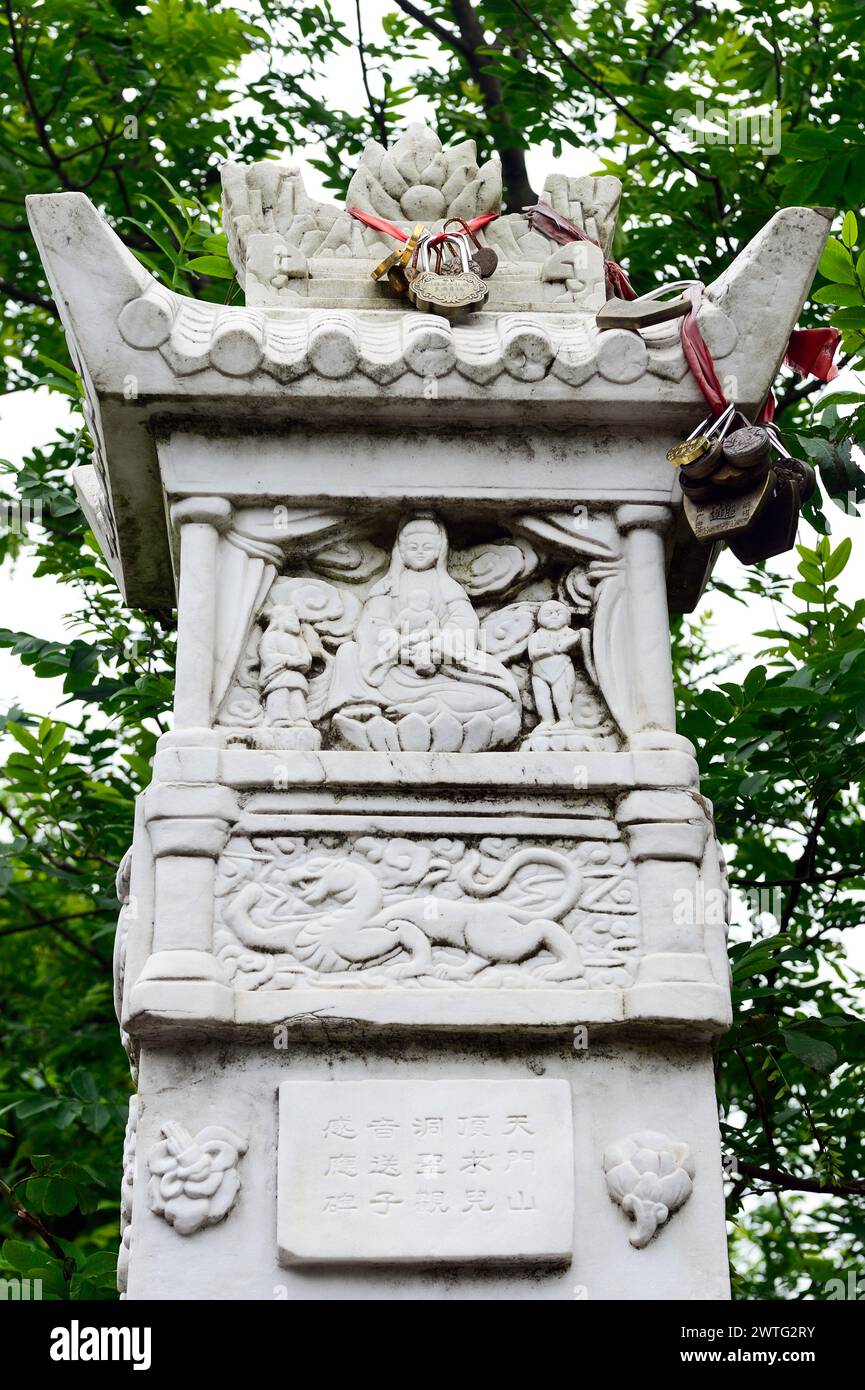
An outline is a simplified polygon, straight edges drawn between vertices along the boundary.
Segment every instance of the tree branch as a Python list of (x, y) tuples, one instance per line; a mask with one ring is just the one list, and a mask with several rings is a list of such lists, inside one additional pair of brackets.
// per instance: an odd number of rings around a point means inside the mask
[(552, 49), (562, 66), (569, 68), (613, 106), (621, 114), (668, 154), (675, 163), (698, 179), (709, 184), (714, 190), (718, 212), (722, 219), (726, 215), (720, 181), (716, 176), (706, 172), (675, 150), (663, 136), (629, 109), (627, 105), (606, 86), (578, 64), (570, 54), (561, 48), (547, 27), (518, 0), (511, 0), (512, 4)]
[[(776, 416), (781, 414), (785, 410), (812, 395), (823, 388), (827, 383), (818, 378), (809, 378), (799, 383), (795, 377), (787, 381), (782, 395), (776, 399)], [(837, 363), (839, 371), (848, 364), (853, 354), (842, 354)]]
[(865, 867), (835, 871), (821, 875), (809, 875), (806, 881), (796, 877), (773, 879), (752, 880), (748, 879), (730, 880), (730, 886), (756, 888), (802, 886), (806, 882), (810, 884), (818, 884), (828, 882), (842, 882), (847, 879), (853, 879), (865, 876)]
[(27, 289), (21, 289), (20, 285), (15, 285), (8, 279), (0, 279), (0, 291), (10, 299), (14, 299), (20, 304), (30, 304), (35, 309), (45, 309), (46, 314), (50, 314), (51, 318), (61, 318), (57, 312), (57, 305), (53, 299), (47, 299), (42, 295), (36, 295)]
[(865, 1196), (865, 1180), (854, 1180), (848, 1183), (830, 1183), (817, 1179), (801, 1178), (780, 1168), (775, 1167), (767, 1169), (736, 1159), (739, 1173), (748, 1178), (761, 1180), (786, 1190), (815, 1193), (838, 1196)]
[[(27, 829), (21, 820), (12, 813), (4, 802), (0, 800), (0, 814), (4, 815), (10, 823), (34, 848), (53, 868), (65, 873), (78, 874), (80, 870), (76, 864), (58, 859), (43, 845), (39, 843)], [(103, 864), (115, 873), (116, 865), (104, 856), (94, 853), (87, 853), (82, 858)]]
[(21, 91), (37, 132), (38, 139), (57, 177), (67, 191), (74, 191), (75, 187), (67, 178), (61, 161), (50, 140), (44, 120), (38, 109), (30, 84), (28, 71), (23, 56), (15, 24), (15, 17), (10, 0), (3, 0), (8, 23), (11, 58), (21, 85)]
[(442, 43), (458, 52), (467, 62), (475, 56), (472, 51), (458, 34), (450, 30), (409, 0), (396, 0), (398, 7), (406, 14), (439, 39)]
[(380, 143), (387, 147), (387, 125), (385, 117), (384, 103), (379, 104), (375, 101), (370, 85), (363, 34), (361, 11), (361, 0), (355, 0), (358, 39), (357, 46), (361, 69), (363, 83), (371, 115), (378, 131)]
[[(756, 1104), (771, 1160), (777, 1166), (778, 1158), (771, 1115), (744, 1053), (741, 1049), (736, 1049), (736, 1054), (739, 1058), (747, 1077), (749, 1086)], [(740, 1163), (740, 1171), (743, 1169)]]
[(788, 928), (805, 884), (810, 878), (814, 865), (819, 837), (828, 817), (832, 798), (830, 797), (823, 805), (818, 807), (809, 831), (802, 854), (795, 864), (793, 882), (789, 885), (791, 889), (784, 907), (778, 929), (784, 933)]
[(400, 9), (462, 58), (478, 87), (491, 128), (491, 135), (501, 161), (506, 209), (516, 212), (537, 199), (529, 181), (525, 164), (525, 150), (518, 142), (503, 95), (500, 79), (491, 69), (486, 55), (481, 55), (478, 50), (489, 46), (482, 26), (470, 0), (450, 0), (450, 7), (458, 28), (458, 34), (447, 28), (410, 0), (395, 0)]
[(7, 1200), (11, 1206), (16, 1217), (24, 1224), (39, 1235), (51, 1252), (64, 1266), (64, 1272), (68, 1262), (67, 1254), (37, 1216), (24, 1207), (13, 1191), (4, 1181), (0, 1178), (0, 1192)]

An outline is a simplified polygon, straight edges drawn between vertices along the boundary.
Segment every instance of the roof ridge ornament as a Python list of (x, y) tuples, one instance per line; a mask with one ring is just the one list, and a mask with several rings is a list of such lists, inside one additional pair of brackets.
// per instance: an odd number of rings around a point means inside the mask
[(388, 148), (375, 140), (368, 141), (348, 187), (345, 207), (319, 200), (308, 194), (300, 165), (290, 157), (244, 165), (228, 161), (222, 166), (223, 218), (229, 253), (250, 307), (311, 308), (406, 308), (369, 283), (370, 271), (394, 250), (391, 240), (374, 226), (360, 224), (347, 209), (390, 222), (406, 232), (419, 223), (433, 236), (453, 217), (469, 222), (488, 214), (498, 219), (483, 230), (482, 247), (508, 269), (491, 292), (488, 308), (506, 311), (598, 309), (604, 300), (603, 255), (611, 246), (621, 194), (621, 182), (612, 176), (572, 178), (556, 172), (546, 178), (542, 195), (557, 212), (575, 223), (596, 246), (562, 252), (529, 226), (521, 213), (501, 214), (502, 172), (497, 158), (479, 164), (476, 142), (469, 138), (446, 148), (437, 134), (425, 124), (414, 123)]

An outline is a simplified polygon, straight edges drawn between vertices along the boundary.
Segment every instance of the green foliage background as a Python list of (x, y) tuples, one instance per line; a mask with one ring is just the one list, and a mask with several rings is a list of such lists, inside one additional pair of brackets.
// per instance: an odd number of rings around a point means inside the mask
[[(484, 156), (500, 155), (511, 210), (534, 198), (523, 152), (545, 140), (566, 169), (571, 150), (606, 147), (595, 168), (621, 176), (626, 194), (614, 252), (642, 290), (684, 274), (710, 279), (782, 204), (830, 205), (842, 209), (805, 322), (833, 321), (843, 330), (842, 359), (856, 369), (865, 361), (865, 257), (854, 212), (865, 180), (865, 6), (854, 0), (790, 7), (773, 0), (720, 5), (682, 0), (524, 4), (514, 0), (395, 3), (380, 29), (369, 5), (261, 3), (228, 7), (205, 0), (4, 0), (0, 9), (0, 266), (3, 390), (42, 385), (78, 400), (79, 388), (23, 212), (26, 193), (83, 189), (157, 277), (185, 292), (217, 301), (238, 299), (218, 218), (218, 166), (228, 154), (248, 161), (311, 144), (328, 186), (339, 196), (366, 138), (392, 139), (419, 95), (444, 138), (474, 135)], [(741, 606), (745, 631), (753, 598), (771, 596), (778, 623), (759, 635), (766, 650), (741, 682), (729, 677), (735, 653), (718, 655), (711, 637), (712, 591), (695, 618), (673, 622), (682, 732), (695, 742), (737, 890), (768, 893), (734, 934), (735, 1026), (717, 1048), (726, 1153), (739, 1165), (728, 1187), (734, 1291), (739, 1298), (827, 1298), (826, 1281), (849, 1269), (864, 1275), (865, 1197), (861, 1112), (865, 1027), (860, 980), (848, 964), (844, 938), (860, 921), (865, 879), (859, 797), (865, 723), (865, 602), (842, 603), (837, 584), (851, 549), (830, 536), (833, 501), (853, 513), (865, 490), (852, 450), (865, 436), (865, 398), (858, 389), (827, 394), (786, 374), (779, 388), (780, 419), (792, 452), (805, 452), (818, 469), (825, 499), (809, 506), (793, 584), (759, 568), (714, 589)], [(171, 705), (172, 616), (126, 612), (74, 502), (69, 470), (89, 452), (83, 425), (33, 449), (21, 468), (5, 465), (5, 492), (16, 502), (42, 503), (44, 528), (0, 530), (0, 562), (30, 549), (40, 570), (66, 583), (76, 620), (66, 644), (18, 630), (26, 614), (3, 614), (0, 640), (41, 676), (62, 676), (69, 718), (50, 720), (13, 708), (0, 717), (13, 745), (0, 795), (0, 1233), (5, 1234), (0, 1271), (42, 1277), (45, 1297), (112, 1298), (120, 1149), (130, 1083), (112, 1017), (113, 872), (131, 838), (132, 805)], [(779, 111), (782, 148), (728, 144), (684, 137), (677, 116), (701, 99), (708, 108)], [(322, 99), (322, 77), (348, 58), (358, 66), (368, 98), (362, 110), (340, 111)]]

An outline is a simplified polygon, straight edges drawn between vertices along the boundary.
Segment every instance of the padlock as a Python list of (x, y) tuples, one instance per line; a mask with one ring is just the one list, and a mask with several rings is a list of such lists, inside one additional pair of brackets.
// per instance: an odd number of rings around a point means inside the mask
[[(667, 461), (677, 467), (687, 467), (691, 468), (712, 451), (712, 467), (720, 456), (720, 447), (716, 451), (714, 446), (722, 442), (735, 408), (731, 403), (715, 420), (707, 416), (684, 441), (671, 447), (666, 453)], [(691, 475), (692, 481), (697, 481), (692, 470)]]
[(391, 288), (399, 295), (407, 294), (410, 279), (409, 268), (415, 255), (417, 246), (424, 233), (424, 225), (418, 222), (403, 245), (394, 251), (371, 272), (371, 278), (377, 281), (386, 277)]
[[(489, 295), (488, 287), (477, 273), (470, 269), (467, 240), (462, 236), (447, 235), (436, 241), (436, 270), (430, 268), (430, 240), (424, 239), (418, 247), (418, 272), (410, 282), (408, 292), (417, 310), (439, 314), (449, 319), (454, 319), (469, 311), (479, 308)], [(448, 273), (441, 269), (444, 247), (449, 247), (458, 259), (457, 271)]]
[(795, 483), (771, 471), (764, 481), (772, 481), (773, 493), (771, 500), (751, 526), (742, 534), (730, 537), (728, 541), (731, 550), (743, 564), (750, 565), (784, 553), (794, 546), (799, 518), (799, 491)]
[(771, 442), (767, 430), (761, 426), (748, 424), (729, 433), (724, 442), (723, 449), (724, 463), (734, 468), (748, 473), (763, 472), (769, 467), (771, 459)]
[(457, 235), (465, 235), (473, 244), (470, 254), (470, 268), (485, 279), (489, 278), (494, 272), (498, 264), (498, 256), (494, 249), (486, 245), (482, 245), (474, 232), (463, 218), (453, 217), (444, 223), (443, 231), (447, 232), (449, 226), (453, 223), (459, 224), (463, 231)]
[(795, 482), (800, 494), (800, 503), (807, 501), (816, 488), (816, 474), (813, 468), (808, 462), (794, 458), (783, 443), (778, 426), (773, 422), (767, 425), (773, 445), (782, 457), (773, 464), (776, 474), (780, 477)]
[(711, 496), (702, 501), (687, 493), (683, 493), (683, 510), (689, 525), (696, 539), (708, 543), (726, 540), (733, 547), (733, 538), (742, 537), (753, 528), (772, 501), (776, 484), (774, 474), (770, 471), (745, 493), (723, 496), (711, 490)]
[(758, 479), (763, 476), (769, 471), (768, 467), (751, 471), (739, 469), (726, 462), (722, 451), (716, 466), (708, 481), (720, 494), (730, 492), (735, 493), (742, 492), (754, 487)]

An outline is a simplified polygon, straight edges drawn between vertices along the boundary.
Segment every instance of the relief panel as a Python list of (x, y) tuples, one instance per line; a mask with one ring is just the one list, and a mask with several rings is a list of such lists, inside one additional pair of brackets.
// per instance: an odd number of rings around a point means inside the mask
[[(248, 743), (314, 751), (322, 747), (383, 751), (480, 753), (495, 749), (546, 751), (616, 750), (622, 739), (603, 690), (610, 626), (622, 580), (615, 529), (608, 517), (571, 517), (571, 528), (538, 525), (540, 536), (507, 535), (499, 528), (479, 543), (453, 547), (446, 524), (433, 513), (408, 513), (386, 532), (331, 540), (326, 532), (305, 554), (283, 562), (278, 546), (269, 545), (269, 566), (259, 585), (260, 600), (250, 615), (216, 720), (222, 728), (255, 730)], [(225, 571), (234, 574), (241, 537), (230, 534), (223, 543)], [(234, 610), (235, 636), (243, 617)]]
[(587, 822), (601, 838), (526, 840), (520, 837), (347, 834), (233, 836), (218, 861), (215, 948), (236, 987), (248, 990), (314, 987), (436, 989), (459, 983), (476, 988), (629, 986), (640, 954), (636, 874), (613, 821), (598, 803), (599, 819)]

